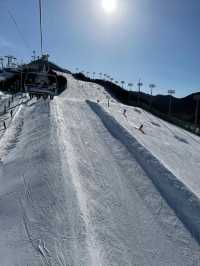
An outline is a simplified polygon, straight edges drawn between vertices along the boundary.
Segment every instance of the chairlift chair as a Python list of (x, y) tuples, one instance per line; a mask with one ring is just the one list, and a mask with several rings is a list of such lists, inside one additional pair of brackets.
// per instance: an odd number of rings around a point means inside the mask
[(33, 96), (37, 96), (35, 97), (40, 98), (41, 96), (45, 99), (47, 99), (49, 95), (51, 100), (53, 99), (56, 94), (57, 96), (58, 87), (57, 76), (53, 74), (49, 74), (46, 72), (37, 72), (31, 71), (33, 72), (28, 72), (25, 78), (25, 84), (24, 82), (25, 90), (31, 97)]

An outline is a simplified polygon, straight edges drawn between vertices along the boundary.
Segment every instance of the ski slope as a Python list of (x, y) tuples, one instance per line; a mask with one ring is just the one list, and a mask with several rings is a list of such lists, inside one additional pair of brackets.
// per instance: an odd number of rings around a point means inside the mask
[[(75, 80), (69, 76), (70, 82), (70, 87), (75, 88), (68, 93), (68, 97), (77, 99), (77, 97), (82, 100), (87, 99), (94, 101), (100, 100), (100, 104), (105, 108), (106, 112), (110, 113), (117, 121), (133, 135), (134, 135), (141, 144), (145, 147), (174, 174), (200, 198), (200, 155), (200, 138), (197, 136), (158, 118), (147, 112), (139, 108), (122, 105), (112, 98), (110, 101), (110, 106), (108, 109), (107, 102), (108, 93), (104, 91), (104, 88), (98, 85)], [(141, 132), (137, 130), (142, 123), (144, 126), (145, 135), (141, 134)], [(123, 116), (123, 110), (127, 109), (127, 118)], [(78, 97), (76, 95), (78, 90)]]
[[(200, 265), (200, 247), (153, 184), (147, 173), (123, 143), (114, 137), (107, 129), (100, 118), (84, 100), (99, 100), (102, 107), (111, 114), (141, 142), (146, 146), (145, 137), (150, 138), (149, 133), (154, 134), (155, 130), (152, 124), (152, 131), (147, 131), (146, 120), (144, 122), (146, 135), (143, 136), (134, 128), (138, 121), (136, 116), (130, 120), (130, 112), (140, 114), (133, 109), (128, 109), (128, 122), (122, 115), (123, 106), (113, 100), (108, 111), (106, 105), (107, 95), (102, 87), (77, 81), (68, 75), (68, 89), (53, 101), (33, 100), (26, 100), (20, 106), (9, 126), (0, 139), (0, 178), (1, 182), (0, 191), (0, 265), (5, 266), (20, 265), (84, 265), (93, 266), (160, 265)], [(148, 115), (144, 113), (143, 118), (149, 119)], [(168, 163), (161, 158), (165, 165)]]

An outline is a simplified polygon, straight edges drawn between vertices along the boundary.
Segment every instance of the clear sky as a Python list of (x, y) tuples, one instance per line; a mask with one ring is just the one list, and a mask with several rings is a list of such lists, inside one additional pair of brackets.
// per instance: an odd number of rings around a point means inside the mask
[[(60, 65), (73, 71), (77, 67), (82, 70), (99, 73), (100, 72), (111, 75), (116, 80), (130, 82), (136, 85), (140, 77), (144, 84), (142, 90), (149, 92), (148, 84), (153, 83), (157, 85), (155, 92), (165, 94), (168, 89), (175, 89), (178, 97), (194, 92), (200, 91), (200, 0), (116, 0), (116, 8), (111, 13), (102, 8), (102, 0), (42, 0), (43, 4), (44, 51), (51, 55), (50, 59)], [(0, 25), (0, 56), (8, 54), (15, 55), (18, 59), (28, 61), (32, 54), (32, 50), (40, 51), (39, 30), (38, 0), (1, 0), (0, 5), (1, 14)], [(11, 11), (17, 22), (27, 44), (26, 47), (7, 10)]]

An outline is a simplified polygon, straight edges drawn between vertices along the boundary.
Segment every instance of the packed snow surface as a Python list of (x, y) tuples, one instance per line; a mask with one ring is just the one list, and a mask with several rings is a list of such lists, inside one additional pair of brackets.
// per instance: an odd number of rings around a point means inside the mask
[[(0, 141), (0, 237), (0, 265), (4, 266), (23, 265), (35, 266), (40, 265), (58, 265), (119, 266), (134, 265), (143, 266), (196, 265), (200, 265), (200, 248), (198, 244), (159, 193), (142, 167), (122, 143), (111, 135), (102, 122), (85, 101), (87, 99), (97, 101), (109, 112), (126, 128), (161, 161), (191, 187), (196, 177), (193, 171), (191, 175), (192, 183), (185, 174), (189, 170), (187, 157), (182, 165), (182, 169), (178, 172), (180, 158), (176, 165), (171, 162), (170, 153), (173, 158), (175, 149), (179, 155), (183, 149), (182, 159), (186, 155), (187, 149), (191, 149), (191, 155), (198, 160), (190, 145), (174, 137), (170, 128), (176, 132), (177, 137), (186, 139), (197, 150), (199, 149), (198, 138), (163, 122), (139, 109), (128, 108), (128, 121), (122, 114), (124, 107), (112, 99), (110, 109), (107, 108), (107, 94), (102, 87), (92, 84), (80, 82), (67, 75), (68, 81), (68, 88), (63, 94), (51, 101), (21, 99), (15, 98), (16, 106), (14, 116), (10, 121), (7, 130), (2, 130)], [(134, 128), (143, 122), (146, 135), (143, 135)], [(161, 142), (166, 130), (167, 145)], [(173, 145), (169, 142), (174, 138)]]
[[(180, 128), (166, 122), (139, 108), (131, 107), (118, 103), (115, 99), (111, 98), (109, 108), (108, 107), (108, 100), (109, 94), (105, 92), (104, 88), (96, 84), (83, 82), (70, 79), (70, 84), (74, 89), (68, 92), (70, 98), (88, 99), (96, 101), (99, 100), (101, 105), (123, 126), (144, 146), (155, 156), (199, 197), (200, 197), (200, 139), (199, 137)], [(141, 132), (137, 130), (142, 123), (143, 123), (145, 135), (141, 134)], [(127, 117), (123, 116), (124, 109), (126, 109)], [(77, 91), (79, 92), (77, 97)]]

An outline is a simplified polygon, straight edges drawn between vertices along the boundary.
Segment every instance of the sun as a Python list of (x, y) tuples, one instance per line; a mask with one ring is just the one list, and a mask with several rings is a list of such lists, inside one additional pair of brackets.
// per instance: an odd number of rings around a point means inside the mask
[(104, 10), (108, 13), (110, 13), (114, 12), (117, 6), (117, 4), (116, 0), (102, 0), (102, 6)]

